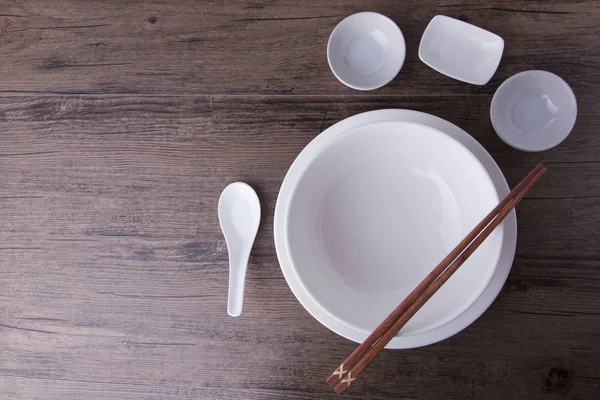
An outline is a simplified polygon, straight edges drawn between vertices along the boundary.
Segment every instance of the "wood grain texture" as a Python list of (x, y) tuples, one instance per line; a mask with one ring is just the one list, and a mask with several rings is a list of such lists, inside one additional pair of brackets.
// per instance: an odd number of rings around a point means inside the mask
[[(492, 93), (495, 87), (510, 75), (528, 69), (548, 69), (564, 77), (578, 94), (600, 81), (598, 42), (600, 26), (597, 22), (600, 1), (566, 1), (549, 3), (545, 1), (490, 1), (469, 3), (462, 0), (443, 2), (433, 0), (409, 1), (377, 0), (366, 3), (351, 0), (299, 2), (291, 0), (275, 1), (168, 1), (132, 1), (54, 0), (42, 2), (30, 1), (4, 3), (0, 8), (0, 41), (2, 54), (0, 90), (9, 92), (118, 93), (189, 93), (215, 94), (232, 93), (357, 94), (332, 78), (325, 55), (328, 36), (335, 25), (347, 15), (367, 9), (388, 15), (400, 25), (407, 42), (407, 58), (402, 71), (393, 82), (377, 92), (401, 95)], [(423, 65), (417, 58), (418, 42), (428, 22), (436, 13), (464, 19), (499, 34), (507, 41), (500, 69), (490, 84), (480, 87), (454, 81)]]
[[(0, 370), (5, 395), (35, 399), (34, 393), (48, 393), (49, 398), (66, 393), (75, 398), (93, 397), (151, 398), (143, 393), (160, 389), (156, 398), (185, 398), (328, 398), (331, 394), (323, 378), (354, 346), (324, 329), (304, 311), (287, 287), (277, 264), (272, 237), (272, 216), (278, 189), (286, 170), (300, 150), (327, 125), (360, 111), (389, 107), (412, 108), (447, 117), (469, 131), (488, 148), (502, 147), (486, 120), (468, 117), (487, 108), (479, 97), (398, 99), (365, 97), (343, 102), (324, 98), (190, 97), (61, 96), (57, 97), (5, 97), (0, 100), (5, 145), (0, 156), (0, 211), (4, 220), (0, 236), (0, 260), (4, 288), (0, 295), (2, 360)], [(494, 154), (511, 182), (521, 178), (526, 167), (542, 160), (552, 171), (532, 191), (519, 210), (519, 241), (517, 262), (501, 297), (479, 321), (456, 337), (427, 348), (403, 352), (385, 352), (367, 371), (352, 392), (362, 398), (386, 398), (495, 397), (525, 398), (539, 395), (553, 368), (565, 368), (579, 377), (568, 393), (579, 398), (598, 389), (600, 302), (599, 192), (597, 178), (599, 141), (576, 141), (576, 133), (556, 150), (533, 155), (502, 150)], [(244, 313), (240, 319), (226, 317), (227, 258), (215, 211), (219, 193), (228, 182), (243, 179), (257, 187), (265, 212), (248, 273)], [(565, 154), (579, 154), (580, 162), (565, 161)]]
[[(0, 399), (336, 399), (324, 379), (356, 346), (324, 328), (306, 312), (291, 293), (279, 269), (273, 243), (273, 213), (279, 187), (290, 164), (306, 144), (332, 123), (361, 112), (385, 108), (408, 108), (435, 114), (462, 127), (487, 148), (513, 186), (539, 161), (549, 170), (518, 207), (519, 236), (516, 259), (505, 287), (491, 308), (469, 328), (445, 341), (422, 349), (383, 352), (344, 396), (350, 399), (595, 399), (600, 397), (600, 131), (598, 111), (600, 2), (507, 1), (463, 2), (415, 1), (266, 2), (62, 1), (0, 3), (0, 139)], [(493, 90), (511, 74), (531, 68), (549, 69), (573, 85), (579, 104), (578, 121), (570, 137), (557, 148), (541, 153), (524, 153), (511, 149), (496, 137), (488, 117)], [(387, 87), (371, 93), (357, 93), (341, 86), (329, 72), (324, 52), (329, 31), (347, 14), (367, 9), (383, 12), (398, 22), (407, 37), (408, 56), (401, 74)], [(495, 78), (483, 88), (456, 82), (424, 66), (416, 56), (419, 37), (431, 17), (440, 13), (464, 19), (503, 35), (506, 41), (505, 57)], [(234, 180), (244, 180), (256, 188), (263, 206), (263, 217), (248, 271), (243, 315), (235, 320), (226, 316), (227, 254), (215, 212), (220, 191)]]

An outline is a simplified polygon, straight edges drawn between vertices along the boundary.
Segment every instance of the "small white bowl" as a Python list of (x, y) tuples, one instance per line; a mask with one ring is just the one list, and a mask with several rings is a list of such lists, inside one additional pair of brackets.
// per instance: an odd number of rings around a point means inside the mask
[(361, 12), (347, 17), (338, 24), (331, 33), (328, 43), (327, 50), (328, 63), (336, 78), (349, 87), (359, 90), (372, 90), (383, 86), (390, 82), (398, 73), (403, 65), (406, 53), (405, 40), (399, 28), (392, 20), (385, 16), (374, 12)]
[(500, 85), (493, 97), (490, 110), (491, 121), (495, 131), (504, 142), (517, 149), (531, 152), (548, 150), (562, 142), (570, 133), (575, 123), (577, 115), (577, 105), (575, 95), (567, 83), (561, 78), (550, 72), (538, 70), (532, 70), (515, 74)]
[(490, 80), (498, 68), (504, 50), (504, 41), (500, 36), (473, 25), (447, 16), (437, 15), (430, 22), (422, 36), (419, 48), (419, 58), (426, 64), (435, 70), (452, 78), (468, 83), (479, 85), (484, 85)]

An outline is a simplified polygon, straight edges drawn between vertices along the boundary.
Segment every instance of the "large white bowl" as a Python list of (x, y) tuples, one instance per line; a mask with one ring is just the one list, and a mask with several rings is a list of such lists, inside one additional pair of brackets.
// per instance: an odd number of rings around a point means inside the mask
[[(366, 124), (334, 136), (307, 157), (299, 157), (294, 166), (301, 170), (283, 214), (284, 240), (293, 273), (307, 294), (325, 312), (348, 327), (367, 333), (375, 328), (388, 314), (425, 276), (498, 202), (498, 194), (486, 170), (472, 153), (449, 135), (427, 126), (408, 122), (389, 121)], [(502, 228), (496, 230), (450, 280), (403, 329), (403, 334), (416, 335), (440, 328), (462, 314), (479, 298), (493, 275), (502, 244)]]
[[(402, 109), (385, 109), (367, 112), (355, 115), (338, 122), (316, 137), (298, 156), (288, 171), (279, 192), (274, 218), (274, 239), (278, 258), (282, 272), (290, 288), (298, 300), (309, 313), (327, 328), (347, 339), (357, 342), (363, 342), (369, 333), (346, 325), (323, 310), (308, 294), (292, 270), (291, 261), (285, 245), (284, 232), (285, 213), (292, 198), (292, 189), (302, 175), (305, 162), (313, 156), (334, 137), (356, 127), (375, 122), (386, 121), (401, 121), (416, 122), (442, 131), (457, 140), (471, 151), (484, 166), (489, 174), (500, 197), (505, 196), (510, 190), (502, 172), (494, 160), (481, 144), (461, 128), (441, 118), (418, 111)], [(492, 278), (483, 293), (471, 307), (459, 316), (445, 325), (433, 330), (420, 334), (410, 335), (401, 330), (385, 347), (389, 349), (401, 349), (425, 346), (448, 338), (466, 328), (485, 312), (499, 294), (509, 274), (515, 254), (517, 234), (516, 215), (514, 209), (505, 219), (501, 225), (503, 229), (502, 247), (499, 260)]]

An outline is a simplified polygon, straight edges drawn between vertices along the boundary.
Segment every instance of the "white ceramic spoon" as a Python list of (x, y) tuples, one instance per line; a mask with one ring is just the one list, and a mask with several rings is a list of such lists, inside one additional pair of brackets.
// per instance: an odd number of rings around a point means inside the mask
[(229, 285), (227, 313), (231, 316), (240, 316), (242, 309), (245, 278), (248, 260), (259, 225), (261, 212), (259, 199), (255, 191), (248, 184), (241, 182), (236, 182), (227, 186), (223, 191), (219, 199), (218, 210), (219, 221), (228, 247), (229, 263)]

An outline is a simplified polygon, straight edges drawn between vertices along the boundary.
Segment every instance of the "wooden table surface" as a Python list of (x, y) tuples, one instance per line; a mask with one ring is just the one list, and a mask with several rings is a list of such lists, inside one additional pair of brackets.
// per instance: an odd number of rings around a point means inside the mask
[[(322, 326), (307, 313), (291, 293), (278, 266), (273, 241), (273, 212), (279, 187), (290, 164), (307, 143), (332, 123), (361, 112), (385, 108), (408, 108), (435, 114), (462, 127), (487, 148), (513, 186), (536, 162), (545, 162), (549, 172), (520, 205), (518, 246), (514, 265), (505, 287), (489, 310), (468, 329), (441, 343), (414, 350), (384, 352), (344, 395), (350, 399), (600, 399), (600, 1), (330, 1), (157, 1), (1, 1), (0, 6), (0, 399), (337, 399), (323, 381), (356, 346)], [(578, 99), (579, 117), (570, 137), (553, 150), (530, 154), (511, 149), (494, 134), (488, 115), (493, 92), (507, 77), (530, 68), (556, 72), (571, 85)], [(329, 33), (344, 16), (363, 10), (383, 12), (399, 24), (407, 40), (407, 58), (399, 75), (387, 87), (371, 92), (357, 92), (340, 85), (328, 68), (325, 52)], [(418, 38), (436, 13), (459, 18), (502, 35), (507, 46), (495, 77), (485, 86), (468, 85), (438, 74), (417, 59)], [(235, 319), (226, 316), (227, 256), (216, 213), (219, 191), (236, 179), (255, 186), (263, 204), (263, 217), (248, 271), (243, 315)]]

